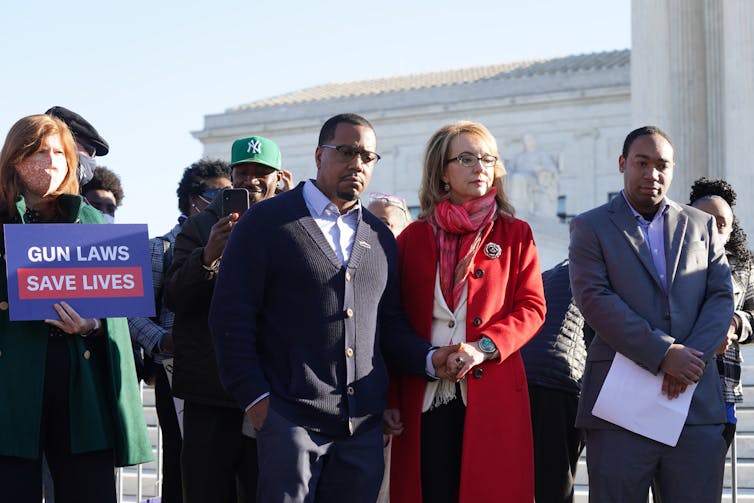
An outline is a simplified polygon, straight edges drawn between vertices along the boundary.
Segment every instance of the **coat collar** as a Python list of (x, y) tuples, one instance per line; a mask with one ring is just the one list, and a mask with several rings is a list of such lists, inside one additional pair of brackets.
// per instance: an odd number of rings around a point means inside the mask
[[(661, 288), (663, 284), (658, 276), (643, 233), (631, 209), (623, 196), (619, 194), (608, 203), (608, 211), (609, 217), (623, 235), (657, 285)], [(669, 291), (674, 280), (681, 253), (681, 246), (687, 227), (688, 218), (678, 203), (666, 198), (667, 206), (664, 222), (664, 241), (666, 257), (667, 283), (667, 290)]]
[[(298, 186), (290, 191), (295, 194), (296, 200), (296, 212), (304, 216), (299, 219), (299, 223), (310, 236), (317, 245), (320, 250), (330, 261), (337, 269), (344, 267), (337, 255), (330, 245), (319, 227), (309, 211), (304, 198), (303, 189), (305, 182), (301, 182)], [(359, 264), (370, 250), (372, 245), (377, 241), (373, 238), (374, 233), (369, 224), (364, 222), (364, 211), (359, 207), (359, 215), (355, 234), (354, 241), (348, 263), (346, 265), (347, 269), (352, 271), (358, 268)]]
[[(74, 194), (61, 194), (56, 198), (56, 203), (63, 216), (59, 223), (76, 223), (79, 219), (79, 211), (83, 203), (83, 199), (80, 195)], [(22, 223), (26, 223), (25, 216), (27, 210), (27, 206), (23, 195), (19, 195), (15, 204), (18, 217)]]

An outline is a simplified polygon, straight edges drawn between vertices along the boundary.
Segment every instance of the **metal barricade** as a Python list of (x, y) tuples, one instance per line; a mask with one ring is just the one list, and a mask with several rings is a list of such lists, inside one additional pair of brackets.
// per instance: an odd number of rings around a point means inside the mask
[[(141, 464), (134, 467), (116, 468), (116, 497), (117, 503), (122, 503), (125, 501), (133, 501), (140, 502), (144, 500), (144, 466)], [(155, 495), (161, 495), (162, 477), (162, 440), (161, 431), (158, 417), (155, 422), (156, 432), (156, 442), (152, 447), (155, 454), (156, 470), (154, 482), (154, 490), (149, 492)], [(126, 479), (135, 471), (135, 493), (128, 489), (131, 484), (126, 484)], [(144, 402), (144, 385), (140, 380), (139, 384), (142, 407)]]

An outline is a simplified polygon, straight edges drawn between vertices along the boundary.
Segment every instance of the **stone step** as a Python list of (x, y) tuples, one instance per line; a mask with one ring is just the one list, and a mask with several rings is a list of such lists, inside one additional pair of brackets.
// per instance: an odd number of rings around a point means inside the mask
[(142, 470), (151, 471), (156, 471), (157, 467), (157, 463), (158, 457), (156, 448), (153, 445), (152, 452), (153, 460), (147, 463), (142, 463), (141, 465), (130, 466), (119, 468), (126, 473), (137, 473), (138, 466), (142, 466)]
[[(128, 497), (136, 502), (138, 487), (138, 473), (135, 467), (123, 468), (121, 474), (122, 492), (125, 502)], [(158, 478), (154, 469), (149, 469), (143, 468), (141, 476), (141, 491), (142, 499), (149, 497), (159, 496), (160, 492), (158, 485)]]
[(743, 433), (754, 432), (754, 408), (737, 408), (736, 415), (738, 421), (737, 426), (737, 431)]
[(155, 407), (143, 407), (143, 411), (145, 419), (146, 424), (148, 427), (153, 426), (157, 426), (159, 423)]
[[(743, 398), (744, 398), (743, 402), (737, 405), (737, 408), (754, 408), (754, 386), (748, 385), (749, 386), (744, 386), (743, 391)], [(754, 370), (752, 370), (752, 374), (754, 374)]]
[[(744, 432), (736, 432), (736, 455), (739, 461), (747, 459), (754, 460), (754, 433)], [(729, 449), (728, 456), (729, 460), (731, 453)]]
[[(574, 499), (574, 503), (588, 503), (588, 487), (584, 485), (577, 485), (575, 489)], [(739, 489), (737, 493), (737, 497), (736, 499), (738, 503), (754, 503), (754, 491), (747, 489)], [(730, 489), (724, 489), (721, 501), (721, 503), (731, 503), (732, 501), (731, 493)], [(648, 503), (653, 500), (650, 496)]]
[(754, 385), (754, 364), (750, 364), (754, 362), (754, 354), (742, 365), (742, 370), (741, 379), (744, 386), (749, 386)]
[(155, 395), (153, 387), (147, 386), (142, 385), (142, 402), (145, 407), (154, 407), (156, 402), (155, 401)]
[(148, 433), (150, 442), (153, 448), (156, 448), (157, 445), (159, 432), (160, 432), (159, 425), (155, 425), (149, 426), (148, 424), (147, 429)]

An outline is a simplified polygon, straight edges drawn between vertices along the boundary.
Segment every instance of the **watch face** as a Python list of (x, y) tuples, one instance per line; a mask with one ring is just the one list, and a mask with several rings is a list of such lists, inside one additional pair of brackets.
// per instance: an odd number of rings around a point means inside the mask
[(479, 346), (482, 351), (486, 353), (493, 353), (497, 349), (495, 345), (491, 339), (487, 337), (482, 337), (479, 341)]

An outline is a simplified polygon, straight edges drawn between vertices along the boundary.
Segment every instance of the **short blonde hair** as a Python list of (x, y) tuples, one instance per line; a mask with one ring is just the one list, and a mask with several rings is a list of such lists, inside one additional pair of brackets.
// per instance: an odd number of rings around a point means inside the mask
[(77, 174), (78, 162), (78, 153), (74, 139), (67, 125), (57, 118), (43, 114), (26, 116), (18, 121), (10, 128), (0, 154), (0, 214), (4, 214), (9, 217), (14, 214), (16, 199), (21, 193), (22, 184), (16, 170), (18, 164), (38, 151), (43, 141), (49, 136), (59, 134), (65, 154), (68, 170), (60, 186), (52, 195), (53, 199), (62, 193), (78, 194), (79, 186)]
[(445, 173), (447, 156), (450, 155), (451, 144), (454, 138), (464, 133), (478, 136), (491, 149), (489, 153), (499, 158), (494, 167), (494, 176), (493, 185), (496, 189), (496, 201), (500, 215), (513, 217), (515, 212), (506, 195), (504, 188), (506, 171), (499, 154), (495, 138), (485, 126), (480, 123), (468, 121), (460, 121), (455, 123), (444, 126), (434, 133), (427, 144), (424, 158), (422, 179), (420, 188), (419, 199), (421, 210), (418, 219), (423, 220), (433, 213), (436, 204), (449, 198), (449, 192), (444, 190), (442, 178)]

